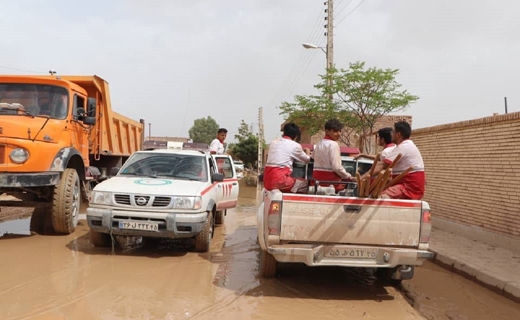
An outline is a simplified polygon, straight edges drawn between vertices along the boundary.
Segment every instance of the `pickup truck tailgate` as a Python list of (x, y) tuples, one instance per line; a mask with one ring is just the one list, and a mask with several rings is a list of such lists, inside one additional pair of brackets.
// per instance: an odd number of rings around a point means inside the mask
[(280, 241), (304, 243), (309, 242), (345, 244), (363, 244), (389, 246), (418, 247), (419, 243), (422, 212), (422, 201), (410, 200), (373, 199), (331, 196), (320, 196), (293, 194), (284, 194), (282, 203)]

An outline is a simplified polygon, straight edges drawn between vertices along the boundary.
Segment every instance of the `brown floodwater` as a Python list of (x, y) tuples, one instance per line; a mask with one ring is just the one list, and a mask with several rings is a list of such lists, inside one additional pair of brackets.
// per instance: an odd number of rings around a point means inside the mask
[[(224, 319), (423, 319), (420, 313), (412, 307), (403, 294), (394, 287), (378, 283), (373, 286), (362, 285), (353, 275), (340, 268), (313, 268), (297, 265), (291, 265), (283, 268), (280, 276), (274, 279), (263, 279), (258, 277), (258, 258), (259, 248), (256, 238), (256, 212), (258, 204), (258, 189), (241, 183), (240, 199), (237, 208), (228, 211), (225, 225), (216, 228), (210, 252), (203, 254), (192, 252), (188, 242), (163, 241), (153, 246), (142, 245), (139, 238), (125, 240), (122, 248), (94, 248), (90, 243), (86, 221), (82, 219), (75, 233), (68, 236), (43, 236), (30, 234), (28, 218), (0, 223), (0, 264), (0, 319)], [(447, 277), (448, 271), (431, 265), (417, 271), (408, 295), (414, 297), (419, 310), (430, 319), (460, 319), (444, 317), (433, 318), (432, 314), (446, 315), (435, 310), (446, 306), (441, 297), (469, 307), (473, 301), (464, 301), (466, 290), (475, 290), (472, 283), (461, 283), (456, 289), (434, 279), (453, 282), (453, 278)], [(453, 298), (443, 292), (442, 287), (450, 288), (450, 292), (460, 291), (460, 299)], [(464, 318), (467, 307), (454, 309)], [(426, 296), (436, 307), (422, 303)], [(439, 289), (428, 291), (417, 291), (430, 286)], [(500, 315), (490, 311), (486, 316)], [(496, 306), (504, 306), (497, 299)], [(483, 307), (493, 309), (492, 304)], [(497, 316), (490, 319), (503, 319)]]

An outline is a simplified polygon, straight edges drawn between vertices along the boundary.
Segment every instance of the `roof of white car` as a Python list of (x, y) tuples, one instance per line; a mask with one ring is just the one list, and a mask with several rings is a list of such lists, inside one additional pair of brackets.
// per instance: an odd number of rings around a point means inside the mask
[(183, 154), (188, 155), (203, 156), (209, 153), (206, 153), (201, 151), (195, 150), (172, 149), (171, 149), (153, 149), (155, 150), (137, 151), (140, 153), (158, 153)]
[[(372, 164), (373, 162), (373, 160), (364, 158), (359, 158), (356, 160), (361, 163)], [(356, 161), (353, 157), (346, 156), (342, 156), (341, 159), (344, 160)]]

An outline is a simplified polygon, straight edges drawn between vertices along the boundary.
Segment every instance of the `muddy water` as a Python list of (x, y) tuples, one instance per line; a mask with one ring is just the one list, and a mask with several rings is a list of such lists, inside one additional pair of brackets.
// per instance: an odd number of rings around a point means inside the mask
[(401, 293), (392, 287), (379, 284), (369, 288), (359, 284), (341, 268), (310, 268), (303, 266), (286, 267), (279, 278), (266, 280), (258, 277), (258, 245), (256, 241), (256, 225), (257, 189), (242, 185), (238, 208), (228, 211), (225, 226), (217, 227), (210, 252), (203, 254), (190, 252), (186, 244), (166, 241), (151, 247), (141, 245), (138, 241), (129, 241), (123, 249), (103, 249), (95, 248), (89, 243), (88, 228), (82, 219), (75, 233), (68, 236), (50, 236), (28, 235), (29, 221), (23, 220), (2, 226), (8, 234), (0, 238), (0, 319), (421, 319), (420, 314), (411, 307)]

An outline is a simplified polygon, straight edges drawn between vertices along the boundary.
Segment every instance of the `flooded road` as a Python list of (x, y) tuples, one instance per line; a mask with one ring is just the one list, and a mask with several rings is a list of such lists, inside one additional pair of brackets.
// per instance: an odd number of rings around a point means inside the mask
[[(242, 185), (238, 208), (228, 211), (225, 225), (216, 228), (210, 252), (203, 254), (191, 252), (189, 247), (183, 242), (164, 241), (152, 246), (129, 240), (123, 249), (116, 247), (114, 252), (109, 248), (94, 248), (90, 243), (86, 221), (82, 219), (75, 233), (68, 236), (50, 236), (30, 235), (28, 220), (9, 221), (0, 225), (0, 233), (10, 233), (0, 238), (0, 319), (394, 319), (423, 319), (419, 312), (412, 308), (402, 293), (394, 287), (381, 284), (369, 287), (363, 285), (341, 268), (311, 268), (303, 266), (289, 266), (282, 268), (280, 276), (275, 279), (258, 278), (258, 261), (259, 247), (256, 240), (256, 228), (257, 188)], [(428, 268), (417, 271), (409, 296), (415, 294), (416, 301), (431, 299), (444, 295), (442, 283), (437, 285), (437, 291), (422, 292), (421, 278), (434, 282), (437, 270)], [(448, 317), (442, 312), (431, 312), (426, 303), (417, 309), (425, 311), (428, 319), (477, 319), (474, 317)], [(465, 292), (467, 285), (463, 284), (456, 289)], [(437, 299), (438, 307), (444, 306)], [(447, 299), (457, 301), (446, 294)]]

